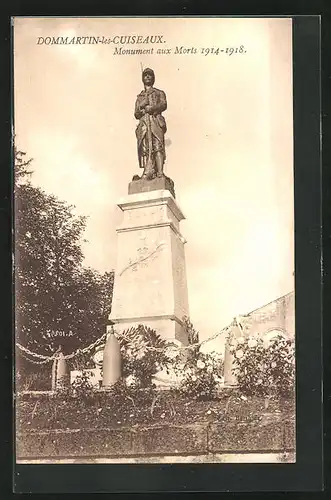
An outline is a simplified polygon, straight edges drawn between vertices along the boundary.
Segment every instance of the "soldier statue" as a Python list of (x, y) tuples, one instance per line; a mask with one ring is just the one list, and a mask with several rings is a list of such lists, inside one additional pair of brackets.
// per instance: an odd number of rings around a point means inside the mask
[(163, 91), (153, 87), (155, 80), (154, 70), (147, 68), (142, 72), (142, 80), (144, 84), (144, 90), (137, 96), (134, 115), (139, 122), (136, 128), (137, 145), (138, 153), (139, 165), (143, 170), (142, 178), (150, 180), (156, 177), (164, 177), (163, 169), (165, 158), (166, 158), (164, 136), (166, 132), (166, 122), (161, 113), (167, 109), (166, 95)]

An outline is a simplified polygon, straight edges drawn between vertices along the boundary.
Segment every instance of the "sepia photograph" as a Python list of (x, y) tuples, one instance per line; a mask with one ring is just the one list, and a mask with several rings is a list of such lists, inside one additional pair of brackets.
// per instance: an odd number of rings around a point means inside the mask
[(144, 17), (14, 17), (13, 26), (14, 281), (15, 285), (15, 459), (17, 464), (114, 463), (170, 464), (177, 463), (296, 463), (294, 226), (292, 18)]

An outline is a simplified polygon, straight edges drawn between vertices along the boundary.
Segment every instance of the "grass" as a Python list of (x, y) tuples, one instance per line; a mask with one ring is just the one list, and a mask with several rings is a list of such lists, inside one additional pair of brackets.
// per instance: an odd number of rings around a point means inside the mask
[(237, 391), (225, 391), (216, 399), (208, 401), (196, 401), (173, 392), (165, 391), (138, 391), (134, 394), (122, 394), (96, 393), (91, 397), (37, 397), (26, 399), (18, 396), (16, 400), (16, 428), (18, 432), (30, 430), (78, 429), (85, 428), (94, 428), (94, 429), (153, 425), (170, 423), (175, 424), (191, 424), (197, 422), (257, 422), (280, 415), (282, 419), (293, 419), (295, 414), (295, 405), (294, 398), (282, 399), (267, 399), (258, 396), (244, 397)]

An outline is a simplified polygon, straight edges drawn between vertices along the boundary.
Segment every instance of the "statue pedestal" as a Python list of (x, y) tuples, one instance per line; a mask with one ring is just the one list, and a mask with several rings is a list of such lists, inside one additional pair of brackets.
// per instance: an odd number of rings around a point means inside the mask
[(118, 206), (123, 212), (123, 220), (121, 225), (117, 228), (118, 242), (112, 309), (109, 319), (113, 320), (115, 330), (122, 330), (141, 324), (151, 327), (165, 339), (171, 340), (176, 339), (186, 345), (188, 342), (182, 321), (183, 316), (188, 316), (188, 300), (184, 245), (185, 241), (180, 232), (179, 225), (184, 216), (173, 196), (168, 190), (162, 189), (130, 194), (119, 201)]
[(172, 195), (175, 199), (174, 181), (165, 175), (161, 177), (156, 177), (152, 180), (148, 180), (140, 178), (136, 180), (130, 181), (128, 188), (128, 194), (133, 194), (137, 193), (153, 191), (158, 190), (168, 190)]

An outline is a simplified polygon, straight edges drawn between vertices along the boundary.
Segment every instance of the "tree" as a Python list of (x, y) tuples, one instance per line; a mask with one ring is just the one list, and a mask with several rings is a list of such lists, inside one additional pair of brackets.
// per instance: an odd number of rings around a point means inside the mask
[(32, 175), (32, 170), (28, 170), (32, 161), (32, 158), (26, 160), (26, 153), (21, 151), (17, 149), (14, 144), (14, 156), (15, 160), (14, 179), (14, 187), (16, 187), (21, 181), (26, 182), (26, 178)]
[(25, 160), (25, 153), (15, 150), (15, 195), (14, 199), (15, 217), (15, 255), (16, 337), (18, 341), (33, 351), (43, 354), (51, 354), (61, 344), (66, 352), (85, 346), (97, 339), (104, 332), (111, 303), (113, 283), (113, 273), (101, 273), (83, 266), (83, 254), (82, 250), (83, 234), (86, 224), (86, 217), (75, 214), (75, 207), (31, 184), (30, 179), (32, 173), (30, 169), (31, 160)]

